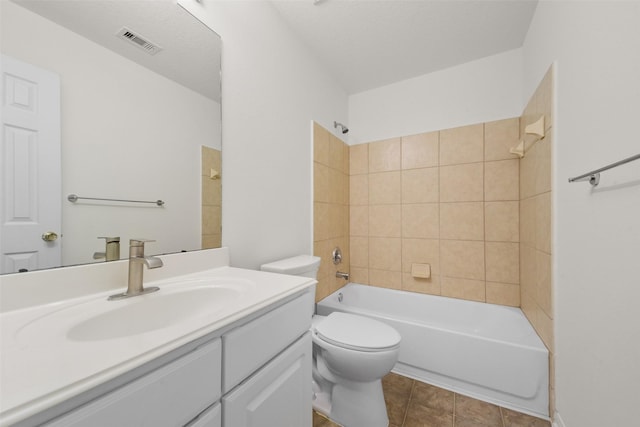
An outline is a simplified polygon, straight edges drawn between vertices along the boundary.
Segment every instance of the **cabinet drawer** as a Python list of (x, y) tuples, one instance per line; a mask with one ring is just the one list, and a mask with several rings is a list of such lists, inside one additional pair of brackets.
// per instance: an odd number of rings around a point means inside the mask
[(195, 419), (190, 422), (186, 427), (222, 427), (221, 410), (221, 404), (217, 403), (205, 411), (201, 414)]
[(270, 360), (310, 328), (313, 311), (314, 296), (313, 292), (307, 292), (299, 297), (250, 322), (235, 329), (223, 336), (223, 354), (225, 364), (223, 374), (223, 393), (226, 393)]
[(223, 426), (228, 427), (310, 427), (312, 423), (312, 392), (311, 381), (312, 346), (310, 332), (306, 334), (230, 393), (225, 395), (222, 400), (223, 410)]
[(158, 369), (84, 405), (46, 424), (50, 427), (86, 426), (91, 427), (135, 426), (174, 427), (184, 425), (220, 398), (221, 394), (221, 340), (217, 339)]

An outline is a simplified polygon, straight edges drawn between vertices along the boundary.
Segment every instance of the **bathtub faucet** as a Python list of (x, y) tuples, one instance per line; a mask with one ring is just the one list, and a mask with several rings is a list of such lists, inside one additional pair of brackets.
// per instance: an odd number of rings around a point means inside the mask
[(336, 277), (338, 278), (342, 278), (346, 280), (349, 280), (349, 273), (348, 273), (337, 271), (336, 273)]

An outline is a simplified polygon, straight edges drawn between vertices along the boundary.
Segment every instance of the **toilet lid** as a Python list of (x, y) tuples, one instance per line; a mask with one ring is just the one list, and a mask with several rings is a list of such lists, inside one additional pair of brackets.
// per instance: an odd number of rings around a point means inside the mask
[(393, 328), (386, 324), (376, 320), (361, 316), (338, 312), (333, 312), (317, 325), (315, 329), (319, 337), (325, 341), (338, 346), (347, 348), (351, 348), (363, 351), (372, 351), (383, 350), (395, 347), (400, 343), (400, 334)]

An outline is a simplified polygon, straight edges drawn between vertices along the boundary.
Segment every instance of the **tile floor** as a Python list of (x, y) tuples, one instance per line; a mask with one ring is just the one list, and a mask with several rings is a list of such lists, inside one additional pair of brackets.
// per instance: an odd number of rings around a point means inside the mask
[[(383, 378), (383, 386), (389, 419), (389, 427), (551, 427), (550, 423), (546, 421), (464, 396), (392, 373)], [(314, 412), (313, 427), (337, 427), (338, 425)]]

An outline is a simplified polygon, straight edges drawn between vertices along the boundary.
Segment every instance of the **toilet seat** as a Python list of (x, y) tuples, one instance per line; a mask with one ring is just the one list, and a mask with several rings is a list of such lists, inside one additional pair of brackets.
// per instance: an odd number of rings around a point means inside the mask
[(326, 342), (336, 346), (348, 349), (366, 352), (371, 352), (384, 351), (398, 347), (401, 339), (399, 333), (393, 328), (379, 321), (362, 316), (338, 312), (333, 312), (323, 320), (314, 326), (314, 330), (318, 338)]

